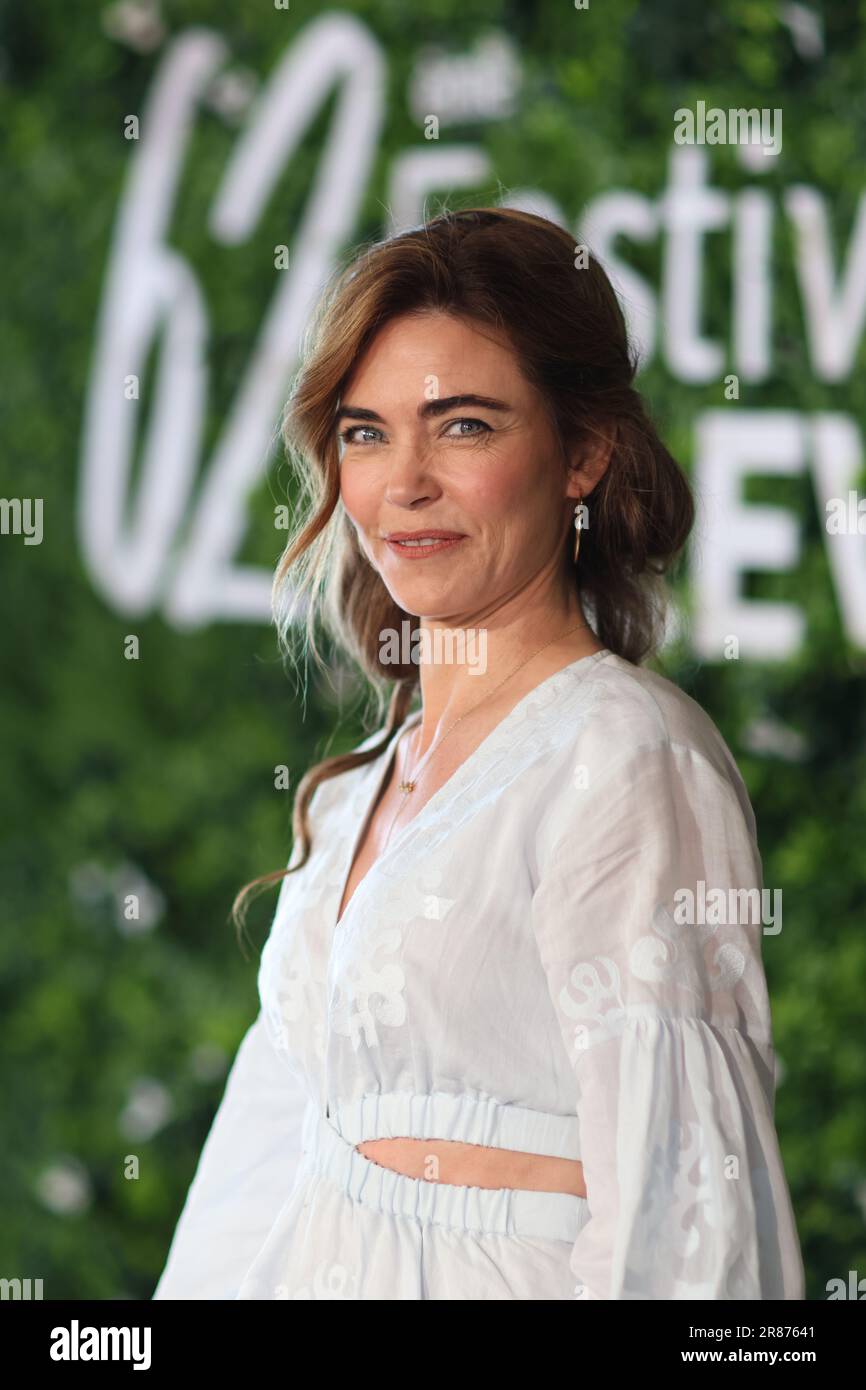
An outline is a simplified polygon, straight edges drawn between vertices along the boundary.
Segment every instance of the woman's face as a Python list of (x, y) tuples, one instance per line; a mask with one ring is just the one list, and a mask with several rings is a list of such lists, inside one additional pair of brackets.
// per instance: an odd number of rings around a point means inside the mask
[[(590, 489), (565, 473), (539, 392), (522, 377), (512, 352), (460, 319), (441, 312), (402, 316), (385, 325), (359, 360), (342, 397), (336, 427), (341, 437), (341, 499), (357, 531), (360, 545), (396, 603), (408, 613), (457, 624), (494, 611), (529, 585), (562, 580), (564, 529), (577, 495)], [(412, 533), (418, 539), (440, 530), (460, 538), (433, 548), (401, 546), (393, 534)]]

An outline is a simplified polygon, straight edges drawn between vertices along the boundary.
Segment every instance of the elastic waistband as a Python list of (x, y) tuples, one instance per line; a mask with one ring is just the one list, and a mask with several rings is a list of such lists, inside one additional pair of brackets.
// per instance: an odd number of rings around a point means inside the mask
[(521, 1236), (573, 1242), (590, 1217), (587, 1200), (572, 1194), (514, 1189), (494, 1189), (439, 1183), (410, 1177), (377, 1164), (358, 1151), (352, 1142), (341, 1135), (327, 1117), (320, 1113), (316, 1116), (305, 1152), (305, 1164), (337, 1186), (350, 1200), (370, 1209), (428, 1224), (469, 1232)]
[(353, 1145), (371, 1139), (398, 1137), (451, 1140), (562, 1158), (579, 1160), (581, 1151), (579, 1123), (576, 1115), (559, 1115), (461, 1093), (395, 1091), (369, 1094), (350, 1102), (339, 1102), (331, 1106), (329, 1118), (339, 1134)]

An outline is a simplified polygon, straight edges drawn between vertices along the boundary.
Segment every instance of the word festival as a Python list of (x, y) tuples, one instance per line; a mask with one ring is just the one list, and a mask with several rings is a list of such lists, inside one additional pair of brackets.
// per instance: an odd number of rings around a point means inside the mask
[[(267, 473), (308, 317), (324, 283), (356, 231), (380, 157), (390, 83), (385, 49), (361, 18), (334, 10), (310, 19), (277, 57), (233, 142), (202, 215), (214, 244), (249, 257), (248, 242), (272, 221), (276, 243), (286, 235), (270, 195), (316, 121), (330, 113), (287, 255), (263, 268), (273, 285), (257, 334), (251, 324), (249, 356), (215, 431), (208, 420), (210, 331), (201, 268), (185, 259), (175, 236), (177, 190), (184, 187), (194, 129), (208, 91), (233, 56), (218, 31), (198, 25), (167, 39), (127, 152), (128, 168), (105, 272), (85, 403), (77, 514), (79, 544), (90, 579), (108, 604), (125, 615), (160, 611), (177, 628), (199, 627), (216, 620), (269, 621), (272, 570), (239, 562), (251, 526), (250, 497)], [(837, 234), (825, 192), (805, 184), (761, 186), (768, 168), (779, 177), (781, 159), (750, 139), (730, 147), (743, 172), (739, 187), (712, 186), (714, 146), (678, 142), (672, 132), (663, 184), (655, 192), (614, 187), (593, 196), (575, 219), (543, 189), (524, 188), (502, 203), (543, 213), (564, 225), (604, 263), (621, 298), (642, 371), (658, 356), (671, 379), (702, 391), (699, 409), (682, 393), (677, 411), (690, 417), (690, 446), (683, 449), (699, 512), (689, 555), (689, 644), (705, 660), (722, 660), (733, 638), (739, 656), (783, 662), (806, 644), (806, 612), (795, 600), (747, 595), (747, 575), (795, 575), (804, 565), (800, 517), (789, 497), (759, 504), (745, 499), (749, 476), (811, 480), (820, 518), (856, 488), (864, 461), (856, 410), (801, 408), (816, 392), (799, 387), (787, 406), (740, 405), (740, 387), (754, 388), (778, 375), (774, 294), (783, 274), (796, 285), (803, 361), (814, 382), (838, 387), (854, 370), (866, 320), (866, 208), (862, 199), (850, 233)], [(377, 199), (389, 212), (388, 233), (422, 221), (429, 194), (495, 186), (498, 174), (482, 142), (425, 140), (391, 153)], [(858, 530), (820, 528), (842, 628), (852, 644), (866, 650), (866, 559)], [(707, 328), (708, 288), (729, 281), (729, 321)], [(627, 255), (628, 244), (656, 248), (660, 267), (657, 284), (638, 271)], [(684, 616), (675, 602), (669, 636), (679, 636)], [(213, 437), (212, 454), (201, 457), (202, 440)]]

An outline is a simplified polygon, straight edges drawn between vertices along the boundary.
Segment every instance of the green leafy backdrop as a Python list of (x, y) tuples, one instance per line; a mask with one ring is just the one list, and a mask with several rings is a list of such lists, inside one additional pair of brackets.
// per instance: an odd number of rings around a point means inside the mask
[[(141, 110), (162, 50), (138, 51), (106, 34), (106, 7), (37, 4), (2, 6), (0, 113), (7, 168), (0, 208), (6, 276), (2, 312), (2, 495), (45, 498), (45, 541), (35, 548), (3, 535), (2, 848), (3, 1163), (0, 1276), (44, 1278), (46, 1298), (149, 1298), (239, 1039), (255, 1013), (256, 952), (240, 952), (227, 913), (238, 885), (286, 861), (290, 850), (289, 793), (273, 789), (273, 767), (288, 763), (294, 784), (316, 756), (352, 746), (365, 732), (355, 686), (340, 709), (334, 691), (314, 677), (306, 706), (281, 665), (268, 627), (226, 622), (181, 633), (156, 613), (135, 621), (112, 610), (84, 573), (75, 527), (82, 412), (108, 245), (130, 153), (120, 133), (125, 114)], [(846, 645), (809, 478), (798, 483), (755, 482), (751, 495), (793, 507), (803, 526), (803, 561), (790, 576), (752, 576), (750, 594), (798, 601), (808, 617), (804, 653), (788, 663), (707, 663), (681, 652), (663, 667), (713, 716), (739, 760), (757, 812), (766, 884), (784, 888), (784, 931), (764, 948), (780, 1069), (776, 1116), (807, 1266), (809, 1298), (824, 1298), (826, 1279), (866, 1268), (866, 1074), (863, 826), (866, 797), (863, 654)], [(490, 27), (509, 33), (519, 50), (525, 80), (518, 112), (498, 124), (449, 128), (447, 140), (481, 142), (490, 154), (497, 182), (477, 190), (478, 202), (527, 184), (546, 190), (574, 222), (587, 199), (615, 185), (657, 195), (664, 182), (674, 108), (696, 102), (785, 108), (784, 167), (765, 176), (764, 187), (804, 181), (830, 194), (837, 248), (846, 247), (863, 182), (866, 122), (864, 5), (825, 5), (825, 53), (812, 61), (799, 55), (773, 4), (722, 0), (706, 10), (682, 0), (646, 5), (610, 0), (579, 16), (567, 3), (381, 0), (340, 6), (368, 25), (387, 52), (389, 107), (379, 155), (353, 242), (381, 234), (386, 168), (395, 153), (423, 139), (405, 101), (406, 81), (423, 42), (461, 53)], [(197, 270), (212, 323), (208, 449), (245, 362), (272, 288), (274, 242), (291, 240), (324, 132), (319, 121), (276, 189), (261, 227), (242, 254), (214, 246), (203, 213), (237, 132), (211, 111), (198, 123), (172, 227), (172, 240)], [(779, 222), (775, 242), (775, 374), (749, 393), (748, 405), (843, 410), (863, 422), (862, 350), (850, 381), (825, 388), (809, 372), (787, 231)], [(236, 62), (264, 77), (318, 9), (300, 3), (286, 12), (189, 0), (161, 6), (168, 36), (205, 24), (223, 35)], [(689, 467), (694, 417), (719, 401), (718, 388), (683, 387), (657, 358), (640, 381), (675, 453)], [(272, 566), (277, 554), (271, 509), (286, 481), (278, 466), (252, 497), (243, 560)], [(720, 234), (707, 274), (707, 331), (728, 335), (730, 241)], [(745, 731), (767, 717), (800, 733), (806, 752), (801, 760), (755, 753)], [(133, 932), (118, 912), (117, 893), (141, 882), (151, 920)], [(655, 284), (659, 273), (658, 245), (628, 247), (630, 261)], [(720, 150), (712, 171), (719, 186), (740, 186), (744, 173)], [(269, 927), (272, 897), (253, 909), (252, 934), (259, 948)], [(126, 633), (140, 636), (140, 660), (123, 659)], [(141, 1160), (137, 1181), (124, 1176), (128, 1154)]]

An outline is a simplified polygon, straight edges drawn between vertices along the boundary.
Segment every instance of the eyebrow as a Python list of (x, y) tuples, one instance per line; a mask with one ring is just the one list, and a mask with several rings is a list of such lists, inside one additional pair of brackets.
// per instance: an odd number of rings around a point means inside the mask
[[(463, 394), (444, 398), (438, 398), (425, 402), (418, 407), (417, 414), (421, 419), (436, 417), (458, 407), (473, 406), (500, 412), (507, 412), (512, 408), (503, 401), (477, 394)], [(346, 418), (369, 421), (385, 425), (385, 420), (377, 413), (369, 409), (345, 404), (338, 409), (335, 418), (335, 425)]]

